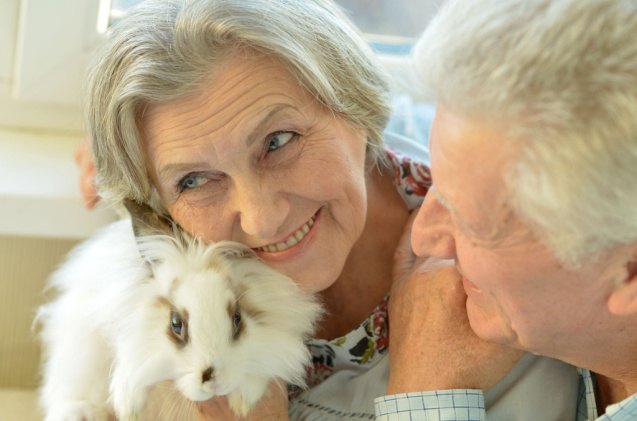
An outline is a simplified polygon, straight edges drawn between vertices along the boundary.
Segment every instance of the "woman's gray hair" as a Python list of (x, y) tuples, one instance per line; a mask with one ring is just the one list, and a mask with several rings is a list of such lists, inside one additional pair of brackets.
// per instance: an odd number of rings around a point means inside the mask
[(505, 179), (514, 211), (530, 224), (564, 263), (578, 264), (621, 245), (637, 242), (637, 0), (535, 0), (513, 1), (491, 0), (448, 0), (422, 36), (414, 52), (417, 70), (431, 98), (454, 114), (495, 128), (520, 145), (520, 155), (509, 167)]
[(116, 24), (89, 72), (87, 83), (86, 122), (98, 173), (99, 192), (116, 202), (128, 198), (148, 203), (157, 210), (164, 210), (151, 183), (140, 141), (143, 129), (140, 125), (141, 117), (147, 104), (167, 102), (194, 93), (219, 63), (233, 53), (246, 48), (277, 58), (318, 101), (349, 122), (368, 131), (368, 157), (375, 163), (383, 162), (382, 133), (389, 116), (389, 97), (386, 79), (374, 61), (368, 46), (341, 10), (329, 0), (153, 0), (144, 2)]

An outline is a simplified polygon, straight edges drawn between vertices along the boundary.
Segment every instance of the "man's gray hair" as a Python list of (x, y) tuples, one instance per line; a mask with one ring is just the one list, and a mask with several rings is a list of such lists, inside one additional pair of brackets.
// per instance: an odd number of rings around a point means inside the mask
[(162, 209), (156, 190), (151, 183), (140, 141), (143, 131), (140, 121), (146, 106), (151, 103), (167, 102), (194, 93), (220, 62), (232, 54), (247, 48), (278, 59), (308, 92), (337, 115), (368, 131), (368, 156), (373, 163), (383, 160), (382, 133), (389, 116), (388, 86), (384, 76), (374, 61), (370, 49), (341, 10), (329, 0), (153, 0), (144, 2), (116, 24), (89, 72), (87, 83), (86, 124), (96, 162), (100, 192), (117, 203), (124, 198), (147, 202), (157, 210)]
[(637, 0), (448, 0), (423, 35), (415, 51), (418, 72), (431, 97), (451, 112), (502, 131), (513, 141), (520, 142), (520, 156), (511, 164), (505, 177), (513, 210), (536, 230), (563, 262), (577, 264), (620, 245), (637, 242)]

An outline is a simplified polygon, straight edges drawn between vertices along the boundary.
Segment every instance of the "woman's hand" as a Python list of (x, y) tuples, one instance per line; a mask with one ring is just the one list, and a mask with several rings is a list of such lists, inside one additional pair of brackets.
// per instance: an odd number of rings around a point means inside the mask
[(271, 381), (268, 390), (264, 396), (254, 407), (246, 417), (241, 418), (234, 415), (230, 408), (226, 397), (216, 397), (205, 402), (198, 404), (198, 416), (201, 421), (216, 420), (267, 421), (288, 420), (288, 400), (286, 387), (275, 381)]
[(80, 190), (82, 194), (85, 206), (89, 209), (94, 208), (99, 201), (99, 196), (95, 182), (96, 170), (91, 151), (89, 146), (88, 139), (85, 138), (83, 142), (74, 150), (74, 159), (80, 171)]
[(394, 278), (389, 303), (390, 341), (390, 375), (387, 394), (410, 392), (441, 390), (458, 388), (487, 390), (501, 380), (522, 356), (523, 352), (501, 345), (487, 342), (477, 337), (471, 329), (466, 311), (466, 297), (460, 276), (453, 266), (453, 262), (419, 258), (413, 254), (410, 244), (412, 217), (408, 223), (396, 253), (394, 268)]

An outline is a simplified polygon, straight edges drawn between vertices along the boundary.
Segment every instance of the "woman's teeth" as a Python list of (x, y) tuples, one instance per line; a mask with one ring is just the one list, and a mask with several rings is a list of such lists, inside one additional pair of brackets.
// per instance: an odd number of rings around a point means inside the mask
[(289, 237), (286, 241), (275, 244), (263, 246), (258, 248), (257, 250), (271, 253), (278, 252), (285, 250), (295, 245), (305, 237), (314, 223), (314, 216), (298, 230)]

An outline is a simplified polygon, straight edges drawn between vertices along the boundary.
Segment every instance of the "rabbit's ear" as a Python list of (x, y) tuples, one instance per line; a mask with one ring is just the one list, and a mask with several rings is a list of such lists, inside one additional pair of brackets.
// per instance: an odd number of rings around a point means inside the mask
[(153, 239), (157, 236), (168, 236), (182, 240), (176, 235), (175, 225), (171, 220), (154, 211), (151, 207), (144, 203), (137, 202), (130, 199), (124, 199), (123, 204), (130, 214), (132, 227), (140, 255), (150, 271), (154, 272), (156, 265), (164, 260), (164, 256), (158, 251), (162, 250), (153, 246), (157, 244)]
[(130, 214), (134, 234), (136, 238), (154, 235), (174, 235), (174, 223), (168, 218), (161, 215), (154, 211), (151, 207), (144, 203), (140, 203), (130, 199), (124, 199), (124, 205)]
[(147, 247), (146, 238), (154, 236), (168, 236), (175, 240), (178, 245), (185, 248), (192, 242), (191, 236), (169, 217), (164, 216), (156, 212), (148, 205), (144, 203), (140, 203), (129, 199), (124, 199), (124, 205), (130, 214), (133, 231), (142, 255), (150, 264), (162, 260), (153, 255), (151, 251), (153, 247)]

